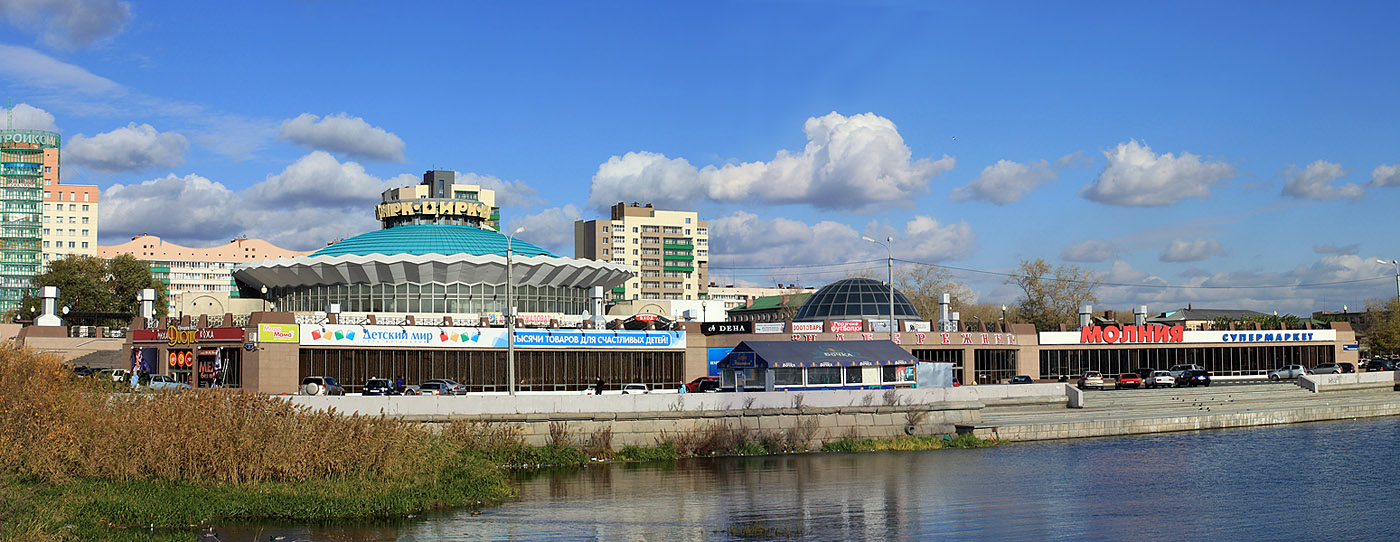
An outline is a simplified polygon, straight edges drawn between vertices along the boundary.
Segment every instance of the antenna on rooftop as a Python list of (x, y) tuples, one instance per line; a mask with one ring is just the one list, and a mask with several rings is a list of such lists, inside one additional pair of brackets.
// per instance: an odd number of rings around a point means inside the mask
[(13, 116), (14, 106), (13, 99), (9, 99), (7, 109), (7, 129), (13, 129)]

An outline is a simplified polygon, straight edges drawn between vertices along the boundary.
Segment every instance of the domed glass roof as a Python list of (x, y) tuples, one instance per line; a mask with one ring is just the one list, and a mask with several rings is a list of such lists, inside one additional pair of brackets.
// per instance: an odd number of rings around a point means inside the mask
[[(823, 287), (811, 296), (799, 309), (794, 317), (795, 321), (835, 320), (850, 319), (888, 319), (890, 312), (890, 287), (879, 281), (863, 278), (852, 278), (834, 282)], [(894, 311), (897, 319), (913, 319), (922, 320), (914, 307), (900, 291), (894, 290)]]
[[(311, 256), (336, 256), (381, 254), (385, 255), (406, 254), (414, 255), (437, 254), (506, 255), (507, 237), (497, 232), (466, 225), (404, 225), (364, 233), (333, 244), (315, 252)], [(512, 254), (521, 256), (554, 255), (536, 246), (516, 238), (510, 245)]]

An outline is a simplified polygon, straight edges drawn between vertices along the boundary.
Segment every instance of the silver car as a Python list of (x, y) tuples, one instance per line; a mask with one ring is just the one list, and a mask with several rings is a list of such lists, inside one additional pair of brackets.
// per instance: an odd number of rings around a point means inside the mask
[(1301, 365), (1289, 365), (1275, 370), (1268, 374), (1269, 380), (1274, 381), (1285, 379), (1295, 379), (1306, 373), (1306, 368)]
[(1169, 371), (1159, 371), (1154, 371), (1148, 376), (1143, 378), (1143, 386), (1148, 388), (1165, 387), (1174, 387), (1176, 380)]
[(1342, 374), (1342, 367), (1335, 363), (1325, 363), (1316, 366), (1306, 372), (1309, 374)]

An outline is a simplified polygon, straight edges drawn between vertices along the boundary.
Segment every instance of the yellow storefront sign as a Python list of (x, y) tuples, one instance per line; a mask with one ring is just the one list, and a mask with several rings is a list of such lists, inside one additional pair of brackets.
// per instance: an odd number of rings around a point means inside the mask
[(265, 324), (259, 324), (258, 337), (260, 342), (285, 343), (299, 343), (299, 338), (298, 333), (299, 327), (295, 324)]

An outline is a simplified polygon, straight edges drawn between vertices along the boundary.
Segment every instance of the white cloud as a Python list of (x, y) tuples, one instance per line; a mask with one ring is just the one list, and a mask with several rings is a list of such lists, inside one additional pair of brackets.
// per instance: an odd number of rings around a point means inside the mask
[(1020, 200), (1029, 191), (1056, 178), (1058, 174), (1057, 169), (1050, 167), (1047, 161), (1041, 160), (1025, 164), (1000, 159), (996, 164), (987, 167), (966, 186), (954, 189), (951, 194), (951, 198), (956, 201), (975, 199), (1001, 205)]
[(1204, 260), (1212, 257), (1224, 255), (1223, 247), (1217, 239), (1202, 239), (1193, 241), (1177, 240), (1172, 241), (1168, 246), (1159, 256), (1159, 260), (1165, 262), (1195, 262)]
[[(745, 211), (737, 211), (732, 215), (709, 221), (712, 266), (742, 266), (760, 262), (771, 265), (794, 265), (857, 261), (873, 259), (883, 260), (890, 254), (883, 246), (860, 239), (865, 236), (883, 240), (887, 236), (873, 230), (894, 231), (889, 228), (876, 228), (873, 224), (864, 235), (849, 225), (833, 221), (823, 221), (811, 224), (785, 218), (765, 219)], [(930, 217), (918, 215), (903, 225), (903, 233), (894, 237), (893, 254), (896, 258), (927, 262), (963, 258), (975, 251), (975, 237), (967, 223), (962, 221), (945, 225)]]
[(145, 233), (181, 239), (226, 240), (238, 234), (240, 227), (234, 222), (245, 210), (241, 208), (237, 194), (222, 184), (194, 174), (178, 177), (171, 173), (165, 177), (142, 182), (134, 185), (113, 185), (102, 192), (99, 216), (103, 236), (129, 237)]
[(473, 184), (495, 191), (496, 205), (503, 208), (524, 208), (535, 207), (541, 203), (536, 190), (521, 180), (509, 181), (490, 175), (484, 175), (468, 172), (455, 172), (455, 183), (462, 184)]
[(40, 52), (24, 47), (0, 44), (0, 72), (5, 78), (38, 88), (71, 90), (92, 94), (115, 92), (123, 90), (121, 86), (111, 80), (95, 75), (83, 68), (57, 60)]
[(1113, 258), (1121, 249), (1112, 242), (1101, 240), (1086, 240), (1062, 249), (1060, 257), (1066, 261), (1081, 262), (1102, 262)]
[(0, 18), (14, 28), (37, 34), (41, 42), (48, 46), (68, 50), (85, 48), (100, 40), (119, 34), (123, 31), (131, 15), (130, 3), (114, 0), (0, 0)]
[(506, 220), (505, 230), (510, 233), (520, 226), (526, 229), (517, 237), (549, 251), (559, 256), (572, 257), (574, 245), (574, 222), (582, 217), (582, 210), (577, 206), (570, 204), (565, 206), (545, 209), (535, 214)]
[(188, 140), (181, 134), (170, 132), (160, 133), (152, 125), (131, 123), (127, 126), (90, 137), (78, 134), (68, 140), (64, 149), (64, 157), (78, 164), (103, 172), (127, 172), (178, 166), (184, 162), (184, 155), (189, 145)]
[[(12, 112), (14, 120), (14, 129), (38, 130), (54, 132), (58, 132), (53, 115), (44, 110), (25, 103), (14, 104)], [(0, 107), (0, 118), (7, 118), (12, 111)]]
[(329, 151), (360, 159), (403, 162), (405, 143), (396, 135), (376, 126), (371, 125), (359, 117), (351, 117), (344, 113), (319, 117), (310, 113), (305, 113), (283, 122), (277, 137), (309, 148)]
[(1372, 186), (1400, 186), (1400, 164), (1392, 164), (1390, 165), (1381, 165), (1376, 167), (1371, 173), (1372, 182), (1369, 184)]
[(652, 202), (661, 207), (693, 207), (695, 200), (703, 198), (718, 202), (805, 203), (819, 208), (864, 210), (877, 204), (911, 205), (914, 199), (928, 192), (931, 178), (952, 168), (956, 160), (946, 155), (940, 160), (912, 159), (912, 153), (890, 120), (870, 113), (847, 117), (834, 112), (824, 116), (808, 118), (803, 129), (809, 141), (801, 154), (780, 149), (772, 160), (696, 168), (686, 160), (648, 152), (633, 152), (609, 158), (593, 177), (589, 204), (601, 209), (621, 201)]
[(1329, 200), (1343, 198), (1359, 198), (1364, 195), (1364, 188), (1351, 182), (1333, 186), (1332, 182), (1347, 175), (1347, 171), (1339, 164), (1318, 159), (1302, 170), (1291, 168), (1286, 175), (1288, 179), (1282, 191), (1284, 195), (1300, 199)]
[(361, 165), (355, 162), (340, 162), (324, 151), (313, 151), (285, 168), (282, 172), (268, 176), (264, 182), (256, 184), (247, 191), (248, 198), (262, 205), (277, 208), (322, 207), (349, 207), (365, 209), (369, 212), (371, 207), (381, 199), (382, 192), (389, 189), (418, 184), (420, 179), (411, 175), (405, 174), (386, 180), (382, 180), (368, 174)]
[(936, 220), (927, 216), (916, 216), (905, 224), (903, 240), (897, 239), (894, 249), (901, 259), (908, 259), (926, 262), (932, 262), (965, 258), (973, 254), (976, 248), (974, 235), (969, 224), (965, 220), (952, 224), (942, 225)]
[(1205, 198), (1209, 196), (1211, 186), (1236, 175), (1234, 168), (1223, 162), (1201, 161), (1200, 156), (1184, 152), (1178, 157), (1170, 153), (1157, 155), (1147, 146), (1132, 140), (1104, 153), (1108, 163), (1093, 184), (1087, 185), (1078, 192), (1081, 197), (1106, 204), (1129, 206), (1160, 206), (1172, 204), (1188, 198)]
[(1340, 245), (1329, 243), (1322, 245), (1317, 245), (1313, 246), (1313, 252), (1320, 254), (1347, 254), (1351, 255), (1358, 254), (1360, 245), (1358, 244)]

